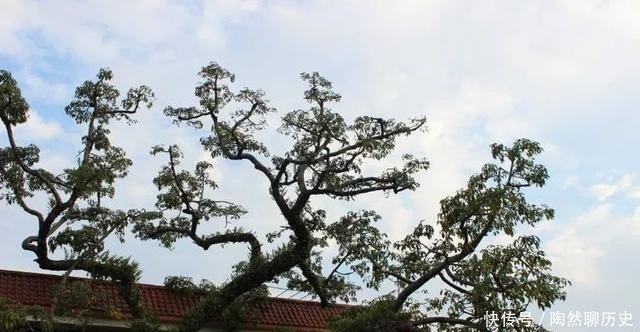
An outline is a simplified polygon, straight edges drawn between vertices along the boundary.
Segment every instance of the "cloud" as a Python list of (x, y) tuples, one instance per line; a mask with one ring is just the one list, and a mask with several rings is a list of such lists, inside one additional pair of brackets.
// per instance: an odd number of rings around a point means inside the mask
[[(563, 273), (579, 286), (606, 287), (611, 282), (604, 277), (612, 275), (602, 266), (615, 262), (620, 262), (619, 271), (615, 271), (615, 275), (625, 275), (640, 270), (640, 266), (621, 263), (624, 258), (618, 250), (619, 246), (631, 246), (633, 251), (640, 250), (640, 207), (639, 202), (635, 200), (638, 187), (635, 183), (638, 173), (629, 173), (621, 176), (616, 180), (604, 183), (595, 184), (589, 187), (589, 194), (596, 200), (595, 204), (588, 206), (587, 210), (566, 220), (557, 221), (556, 227), (546, 227), (540, 231), (542, 235), (548, 237), (545, 242), (545, 247), (553, 261), (555, 270)], [(617, 195), (629, 200), (613, 199)]]
[[(586, 311), (611, 312), (626, 312), (636, 313), (640, 311), (640, 307), (634, 295), (628, 295), (629, 291), (636, 288), (635, 279), (630, 277), (640, 273), (640, 268), (633, 258), (633, 253), (640, 251), (640, 206), (630, 213), (619, 213), (613, 204), (604, 203), (591, 207), (586, 211), (564, 222), (560, 221), (555, 227), (551, 227), (543, 232), (543, 246), (553, 264), (554, 273), (569, 279), (573, 284), (567, 290), (567, 301), (555, 304), (551, 310), (555, 312)], [(566, 327), (557, 331), (574, 331)], [(600, 331), (605, 329), (594, 329)]]
[[(567, 224), (554, 228), (554, 234), (552, 238), (544, 242), (544, 247), (554, 265), (554, 270), (560, 275), (568, 278), (578, 286), (588, 286), (592, 287), (597, 286), (601, 282), (601, 278), (598, 272), (598, 267), (597, 262), (605, 256), (604, 246), (599, 243), (596, 245), (592, 240), (592, 234), (603, 230), (603, 222), (609, 221), (611, 213), (611, 206), (607, 205), (602, 205), (594, 208), (582, 215), (577, 216)], [(607, 237), (603, 236), (605, 243)]]
[[(632, 129), (640, 125), (636, 90), (640, 71), (640, 26), (634, 14), (638, 9), (638, 2), (592, 0), (518, 3), (505, 1), (486, 3), (438, 1), (376, 2), (304, 2), (213, 1), (182, 3), (166, 1), (56, 2), (4, 1), (0, 22), (0, 64), (14, 71), (30, 100), (49, 101), (58, 108), (37, 108), (28, 124), (18, 129), (22, 138), (39, 142), (62, 139), (65, 144), (47, 146), (43, 160), (60, 168), (75, 160), (81, 132), (63, 119), (61, 110), (75, 85), (94, 76), (99, 67), (108, 66), (114, 71), (116, 84), (124, 92), (128, 87), (143, 84), (150, 85), (158, 97), (154, 110), (138, 113), (136, 126), (116, 125), (112, 128), (114, 143), (124, 148), (135, 163), (127, 180), (118, 182), (117, 207), (150, 207), (155, 199), (149, 182), (163, 161), (148, 155), (150, 145), (179, 143), (186, 154), (185, 169), (204, 157), (197, 141), (204, 133), (175, 127), (161, 113), (162, 107), (195, 105), (193, 93), (199, 67), (214, 59), (238, 74), (238, 86), (262, 88), (281, 113), (306, 106), (298, 73), (317, 69), (333, 81), (344, 100), (334, 108), (348, 119), (364, 114), (402, 119), (426, 114), (430, 131), (399, 141), (398, 151), (429, 157), (433, 168), (419, 177), (421, 189), (396, 196), (370, 195), (349, 206), (332, 202), (317, 202), (336, 216), (351, 208), (377, 208), (384, 218), (380, 225), (393, 239), (401, 236), (421, 219), (435, 220), (440, 200), (464, 185), (467, 178), (489, 159), (488, 145), (496, 141), (506, 143), (523, 136), (542, 141), (546, 151), (542, 158), (559, 184), (534, 195), (536, 199), (554, 202), (559, 214), (558, 220), (539, 229), (556, 271), (573, 279), (578, 290), (570, 294), (588, 304), (601, 303), (584, 294), (597, 294), (602, 298), (618, 291), (627, 276), (640, 269), (624, 253), (630, 248), (637, 251), (640, 188), (637, 174), (638, 156), (628, 151), (640, 142)], [(224, 279), (225, 273), (213, 273), (202, 266), (215, 266), (222, 271), (247, 253), (238, 247), (199, 252), (187, 242), (181, 243), (172, 254), (158, 255), (156, 245), (131, 241), (123, 246), (113, 242), (113, 251), (138, 258), (145, 272), (143, 280), (159, 282), (165, 274), (189, 273), (198, 278)], [(251, 167), (238, 162), (216, 161), (215, 177), (221, 187), (211, 195), (241, 203), (251, 212), (239, 223), (262, 234), (280, 226), (282, 217), (269, 198), (266, 183)], [(283, 141), (268, 133), (265, 141), (284, 151)], [(23, 259), (23, 253), (7, 249), (13, 263)], [(27, 236), (33, 227), (9, 230)], [(595, 173), (620, 174), (593, 180)], [(23, 225), (20, 214), (12, 215), (16, 225)], [(4, 215), (12, 209), (1, 205), (0, 212)], [(213, 221), (207, 231), (222, 225)], [(388, 162), (375, 166), (384, 169), (392, 164)], [(635, 300), (629, 291), (620, 296)]]
[(563, 188), (575, 188), (579, 187), (580, 183), (580, 177), (576, 175), (571, 175), (566, 178), (563, 183)]
[(34, 110), (30, 110), (29, 116), (29, 120), (25, 123), (17, 127), (15, 131), (17, 136), (24, 140), (44, 141), (53, 139), (60, 135), (62, 130), (60, 124), (52, 120), (43, 119), (38, 112)]
[(49, 104), (67, 104), (73, 94), (71, 88), (65, 84), (45, 79), (41, 75), (37, 75), (29, 70), (24, 70), (19, 74), (18, 78), (21, 84), (24, 95), (31, 98), (31, 101), (40, 101)]
[(590, 187), (590, 194), (599, 201), (605, 201), (607, 200), (616, 194), (621, 193), (628, 198), (639, 198), (638, 194), (640, 191), (640, 185), (634, 183), (638, 178), (638, 173), (629, 173), (624, 175), (619, 179), (611, 183), (599, 183)]
[(603, 201), (607, 199), (614, 194), (618, 192), (619, 189), (618, 186), (609, 184), (598, 184), (591, 187), (591, 194), (596, 197), (599, 201)]
[(32, 42), (26, 39), (22, 34), (22, 28), (33, 23), (34, 4), (23, 1), (3, 1), (2, 5), (3, 9), (2, 18), (0, 21), (0, 46), (0, 55), (19, 57), (27, 57), (33, 47)]

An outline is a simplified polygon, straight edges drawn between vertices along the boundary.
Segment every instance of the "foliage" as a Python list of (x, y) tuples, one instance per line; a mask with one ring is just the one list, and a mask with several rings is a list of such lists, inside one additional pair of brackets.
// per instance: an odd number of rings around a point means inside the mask
[[(543, 220), (552, 218), (555, 212), (544, 205), (537, 205), (527, 202), (524, 192), (527, 187), (542, 187), (548, 178), (547, 168), (535, 162), (535, 158), (542, 150), (539, 144), (525, 139), (519, 139), (510, 147), (498, 144), (491, 145), (492, 154), (496, 162), (484, 165), (479, 173), (471, 177), (466, 187), (441, 201), (441, 209), (436, 222), (439, 232), (430, 224), (420, 222), (412, 232), (403, 239), (390, 245), (384, 241), (384, 249), (375, 248), (373, 253), (364, 253), (359, 256), (372, 265), (370, 285), (377, 288), (384, 280), (392, 279), (401, 289), (394, 297), (393, 310), (398, 311), (416, 309), (410, 298), (424, 290), (424, 285), (438, 277), (446, 286), (436, 295), (425, 292), (417, 297), (426, 300), (422, 310), (414, 310), (412, 319), (416, 325), (436, 326), (444, 330), (485, 330), (485, 312), (520, 314), (532, 303), (543, 309), (549, 308), (554, 302), (565, 299), (564, 287), (570, 284), (567, 280), (551, 275), (551, 263), (540, 248), (539, 239), (532, 235), (522, 235), (514, 238), (517, 227), (521, 225), (534, 226)], [(512, 238), (512, 242), (504, 245), (492, 245), (479, 249), (482, 241), (492, 235), (504, 234)], [(389, 253), (381, 258), (373, 255), (380, 250)], [(349, 238), (355, 235), (347, 230), (343, 237)], [(528, 330), (539, 330), (539, 326), (533, 324)]]
[[(146, 85), (131, 89), (123, 97), (111, 82), (114, 76), (108, 68), (99, 70), (96, 80), (82, 83), (64, 112), (86, 131), (76, 166), (57, 174), (39, 167), (40, 148), (34, 145), (19, 146), (12, 130), (27, 121), (29, 108), (10, 72), (0, 71), (0, 117), (7, 134), (8, 146), (0, 148), (0, 198), (22, 209), (38, 223), (35, 233), (24, 240), (22, 248), (33, 253), (40, 268), (56, 271), (86, 271), (96, 278), (118, 282), (120, 294), (133, 313), (132, 327), (148, 332), (158, 328), (157, 322), (141, 302), (136, 285), (141, 273), (135, 260), (110, 254), (104, 245), (110, 235), (122, 240), (129, 229), (141, 240), (155, 240), (170, 250), (177, 241), (188, 240), (203, 250), (230, 244), (243, 244), (248, 248), (247, 259), (238, 262), (228, 280), (218, 285), (207, 283), (196, 285), (187, 277), (168, 278), (166, 285), (179, 291), (199, 295), (200, 301), (182, 320), (180, 331), (196, 331), (212, 320), (231, 322), (247, 316), (267, 294), (263, 284), (284, 278), (291, 289), (310, 292), (325, 306), (337, 301), (353, 302), (362, 286), (379, 290), (391, 280), (399, 289), (333, 323), (337, 331), (407, 330), (432, 327), (450, 330), (481, 329), (484, 311), (519, 312), (532, 303), (543, 309), (564, 298), (568, 281), (550, 274), (550, 265), (535, 236), (519, 234), (526, 226), (534, 226), (544, 220), (553, 218), (553, 209), (528, 202), (525, 192), (532, 187), (542, 187), (548, 178), (547, 169), (535, 161), (542, 149), (538, 143), (522, 138), (510, 146), (495, 144), (490, 147), (494, 160), (470, 178), (466, 186), (442, 201), (437, 220), (420, 222), (404, 239), (393, 242), (377, 227), (380, 216), (375, 210), (353, 210), (335, 218), (313, 205), (319, 197), (350, 201), (371, 193), (397, 194), (419, 188), (416, 176), (430, 167), (427, 159), (404, 152), (399, 160), (393, 160), (397, 139), (425, 130), (425, 117), (401, 121), (364, 115), (349, 121), (333, 108), (342, 100), (329, 81), (318, 73), (302, 73), (300, 77), (307, 86), (302, 96), (309, 106), (282, 114), (279, 127), (268, 121), (276, 111), (261, 89), (234, 88), (235, 74), (212, 62), (201, 69), (200, 80), (194, 92), (199, 101), (196, 106), (166, 107), (163, 112), (177, 125), (186, 125), (202, 133), (201, 146), (211, 157), (250, 165), (267, 186), (267, 192), (282, 216), (278, 227), (265, 238), (276, 248), (268, 251), (253, 230), (233, 225), (247, 213), (241, 205), (214, 196), (217, 183), (210, 176), (212, 164), (203, 160), (190, 167), (182, 167), (183, 155), (178, 145), (155, 145), (150, 153), (166, 162), (152, 182), (157, 190), (155, 206), (148, 208), (115, 209), (109, 206), (116, 193), (116, 182), (125, 178), (132, 163), (123, 149), (112, 144), (110, 126), (118, 120), (133, 126), (138, 110), (151, 107), (155, 95)], [(272, 127), (291, 144), (284, 152), (275, 152), (260, 135)], [(483, 246), (483, 239), (499, 235), (512, 237), (512, 244)], [(426, 294), (425, 285), (438, 278), (446, 285), (439, 294)], [(31, 199), (45, 196), (49, 203), (45, 210), (33, 208)], [(338, 250), (328, 271), (323, 260), (330, 247)], [(369, 166), (381, 161), (395, 164), (375, 174)], [(50, 255), (63, 251), (65, 259), (54, 259)], [(203, 234), (204, 223), (216, 231)]]
[[(0, 72), (0, 117), (6, 131), (9, 145), (0, 149), (0, 197), (8, 203), (17, 205), (37, 221), (36, 235), (25, 238), (22, 247), (36, 255), (36, 261), (41, 268), (56, 271), (84, 270), (97, 277), (109, 279), (121, 284), (121, 292), (135, 315), (143, 316), (144, 311), (139, 303), (135, 284), (138, 278), (137, 268), (130, 260), (110, 255), (104, 248), (104, 240), (113, 233), (122, 241), (128, 224), (135, 220), (144, 220), (156, 215), (142, 210), (133, 209), (126, 211), (110, 208), (104, 204), (105, 199), (115, 196), (115, 181), (125, 177), (132, 162), (121, 148), (111, 144), (109, 125), (112, 121), (124, 121), (130, 124), (136, 123), (132, 117), (139, 109), (151, 107), (154, 95), (146, 85), (130, 89), (126, 96), (118, 102), (120, 93), (110, 82), (113, 76), (111, 70), (103, 69), (98, 72), (97, 81), (86, 81), (76, 89), (75, 98), (64, 110), (78, 125), (86, 127), (86, 133), (81, 139), (82, 146), (76, 167), (66, 169), (59, 175), (38, 167), (40, 149), (32, 144), (26, 147), (19, 146), (14, 136), (13, 127), (25, 122), (28, 117), (28, 106), (22, 97), (16, 82), (7, 71)], [(46, 209), (35, 209), (29, 199), (38, 196), (48, 198), (49, 204)], [(64, 251), (65, 259), (53, 259), (48, 255), (60, 249)]]
[[(61, 284), (57, 284), (50, 290), (53, 301), (51, 308), (45, 308), (35, 305), (25, 305), (6, 299), (0, 297), (0, 330), (5, 331), (22, 331), (27, 330), (49, 332), (81, 329), (86, 325), (87, 313), (92, 304), (94, 304), (94, 295), (85, 282), (74, 282), (66, 285)], [(69, 328), (66, 323), (55, 318), (57, 317), (65, 317), (70, 321), (75, 322), (76, 326)]]
[(15, 331), (20, 328), (28, 324), (27, 318), (28, 314), (23, 307), (3, 298), (0, 298), (0, 326), (3, 331)]
[(389, 297), (384, 297), (373, 301), (364, 306), (359, 307), (349, 311), (341, 317), (332, 318), (329, 322), (329, 326), (332, 331), (339, 332), (385, 332), (420, 331), (413, 326), (411, 319), (410, 313), (396, 311), (393, 307), (393, 299)]

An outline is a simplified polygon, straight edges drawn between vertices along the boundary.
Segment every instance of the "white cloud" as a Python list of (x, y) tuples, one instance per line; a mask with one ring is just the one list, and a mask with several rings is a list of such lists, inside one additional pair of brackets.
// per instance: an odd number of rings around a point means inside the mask
[[(640, 205), (633, 213), (625, 215), (615, 212), (615, 206), (611, 204), (602, 204), (592, 207), (587, 211), (553, 227), (546, 228), (542, 233), (546, 238), (544, 247), (553, 263), (554, 269), (558, 273), (570, 279), (578, 287), (603, 287), (611, 280), (603, 280), (604, 270), (601, 265), (617, 260), (619, 253), (613, 249), (618, 241), (625, 241), (640, 250)], [(616, 271), (621, 275), (629, 273), (639, 267), (632, 265), (620, 266), (621, 271)]]
[(38, 112), (34, 110), (30, 110), (29, 116), (29, 120), (25, 123), (18, 126), (15, 131), (17, 136), (22, 140), (32, 140), (41, 141), (50, 140), (57, 137), (61, 132), (61, 126), (56, 121), (43, 119)]
[(619, 191), (619, 189), (617, 185), (611, 184), (598, 184), (593, 186), (592, 186), (590, 190), (592, 195), (598, 199), (596, 200), (603, 201), (607, 199)]
[(21, 29), (33, 23), (34, 4), (25, 1), (13, 0), (6, 0), (1, 3), (3, 9), (0, 15), (0, 46), (0, 55), (20, 57), (25, 57), (29, 55), (32, 44), (30, 41), (23, 37)]
[[(554, 270), (562, 276), (568, 278), (573, 282), (581, 286), (596, 286), (600, 282), (600, 278), (596, 264), (597, 260), (602, 258), (605, 254), (601, 246), (595, 245), (591, 242), (591, 235), (594, 230), (594, 224), (606, 217), (610, 214), (609, 210), (610, 206), (600, 206), (576, 218), (568, 225), (560, 227), (561, 231), (553, 236), (550, 240), (546, 241), (544, 246), (554, 265)], [(555, 234), (558, 229), (554, 229)]]
[(624, 175), (616, 181), (609, 183), (602, 183), (596, 184), (590, 187), (590, 192), (593, 197), (600, 201), (605, 201), (616, 194), (621, 193), (628, 198), (639, 198), (638, 194), (640, 191), (640, 185), (634, 183), (638, 177), (638, 173), (629, 173)]
[[(582, 214), (567, 220), (563, 220), (554, 227), (550, 227), (543, 232), (543, 246), (553, 264), (554, 273), (569, 279), (573, 284), (569, 287), (566, 302), (556, 304), (551, 310), (556, 312), (585, 311), (625, 311), (635, 313), (640, 309), (634, 295), (629, 295), (629, 290), (635, 288), (635, 280), (632, 276), (640, 274), (640, 268), (633, 258), (633, 253), (640, 251), (640, 205), (631, 213), (620, 213), (613, 204), (601, 204), (590, 208)], [(574, 331), (567, 327), (557, 329), (561, 331)]]
[[(185, 168), (203, 156), (193, 130), (172, 127), (160, 112), (165, 105), (194, 105), (193, 89), (200, 66), (214, 59), (238, 74), (238, 86), (262, 87), (281, 112), (307, 106), (301, 98), (303, 86), (296, 77), (300, 71), (319, 70), (332, 80), (345, 99), (336, 109), (348, 118), (363, 113), (400, 119), (421, 115), (428, 117), (429, 132), (399, 142), (399, 150), (429, 157), (433, 168), (419, 178), (423, 186), (416, 192), (388, 197), (368, 196), (356, 207), (377, 208), (383, 215), (382, 228), (396, 239), (421, 219), (434, 220), (440, 199), (458, 189), (489, 157), (488, 145), (495, 141), (509, 143), (513, 138), (525, 136), (544, 142), (553, 178), (569, 171), (564, 182), (565, 206), (554, 206), (560, 211), (587, 211), (541, 227), (540, 233), (558, 272), (604, 296), (616, 285), (609, 284), (603, 262), (624, 266), (627, 274), (638, 267), (621, 255), (616, 243), (637, 241), (640, 208), (608, 204), (621, 195), (631, 200), (640, 198), (637, 173), (632, 173), (638, 159), (630, 153), (612, 158), (605, 164), (622, 168), (620, 178), (607, 178), (585, 189), (597, 202), (580, 202), (573, 197), (583, 196), (583, 186), (595, 171), (609, 173), (609, 169), (591, 169), (588, 162), (604, 158), (590, 153), (595, 142), (615, 147), (622, 143), (611, 139), (621, 121), (632, 123), (638, 119), (634, 102), (611, 104), (629, 91), (635, 91), (640, 74), (640, 25), (635, 17), (639, 6), (636, 1), (570, 1), (517, 3), (508, 1), (487, 3), (438, 1), (382, 2), (305, 2), (211, 1), (188, 4), (167, 1), (55, 2), (3, 1), (0, 16), (0, 55), (18, 64), (14, 70), (30, 96), (63, 104), (69, 101), (55, 96), (70, 95), (69, 87), (94, 76), (98, 67), (109, 66), (114, 70), (116, 84), (124, 90), (132, 85), (147, 84), (157, 93), (156, 108), (138, 115), (138, 125), (113, 127), (114, 143), (124, 147), (135, 163), (128, 178), (119, 183), (117, 207), (151, 206), (155, 197), (148, 184), (162, 161), (148, 156), (150, 145), (180, 143), (186, 155)], [(241, 223), (262, 233), (277, 227), (282, 218), (270, 201), (263, 180), (249, 167), (239, 163), (217, 162), (214, 176), (222, 186), (214, 195), (242, 203), (251, 212)], [(218, 255), (196, 251), (186, 242), (169, 255), (157, 255), (156, 245), (133, 242), (113, 250), (137, 257), (145, 271), (145, 280), (160, 281), (165, 273), (189, 273), (197, 277), (212, 277), (210, 271), (188, 264), (196, 259), (221, 267), (245, 255), (244, 251), (225, 248), (224, 263)], [(73, 144), (42, 155), (59, 168), (74, 161), (79, 132), (61, 132), (58, 114), (33, 113), (30, 123), (19, 130), (25, 138), (42, 141), (62, 137)], [(60, 83), (40, 73), (40, 66), (52, 66)], [(336, 214), (344, 211), (345, 205), (323, 203)], [(282, 143), (268, 134), (264, 141)], [(632, 147), (640, 144), (636, 139), (624, 143)], [(573, 152), (584, 145), (583, 156)], [(618, 210), (635, 210), (631, 215)], [(622, 271), (613, 277), (625, 278)], [(63, 58), (64, 68), (57, 67)]]
[(73, 95), (71, 88), (64, 84), (57, 82), (47, 80), (27, 70), (23, 70), (20, 74), (18, 78), (21, 84), (24, 96), (30, 97), (36, 100), (51, 104), (67, 104)]
[(579, 187), (580, 183), (580, 177), (576, 175), (571, 175), (564, 180), (563, 184), (563, 188), (567, 189), (568, 188), (575, 188)]

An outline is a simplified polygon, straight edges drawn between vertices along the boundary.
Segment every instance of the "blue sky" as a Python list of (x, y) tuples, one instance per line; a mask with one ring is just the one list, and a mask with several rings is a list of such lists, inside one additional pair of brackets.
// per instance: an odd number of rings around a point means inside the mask
[[(93, 78), (99, 67), (110, 67), (120, 88), (147, 83), (157, 95), (156, 107), (140, 115), (136, 128), (115, 127), (114, 140), (136, 161), (128, 179), (119, 184), (114, 206), (149, 206), (154, 201), (148, 182), (161, 162), (148, 156), (150, 145), (181, 143), (190, 162), (206, 157), (195, 143), (199, 136), (188, 129), (172, 127), (160, 110), (167, 105), (192, 105), (197, 70), (209, 61), (217, 61), (236, 73), (239, 86), (262, 88), (281, 113), (304, 106), (299, 72), (319, 71), (331, 80), (344, 99), (336, 108), (348, 118), (362, 113), (399, 118), (427, 115), (429, 132), (401, 142), (400, 148), (428, 156), (434, 167), (420, 179), (423, 185), (417, 192), (393, 197), (368, 196), (355, 205), (379, 208), (384, 217), (382, 228), (396, 239), (420, 219), (434, 220), (439, 200), (454, 191), (489, 158), (488, 145), (525, 136), (541, 142), (546, 149), (543, 159), (553, 176), (548, 186), (530, 196), (557, 209), (557, 219), (530, 232), (540, 235), (557, 273), (574, 281), (567, 300), (552, 309), (560, 311), (630, 311), (640, 326), (639, 286), (634, 281), (640, 266), (634, 254), (640, 250), (639, 94), (640, 78), (640, 4), (635, 1), (406, 1), (401, 3), (352, 1), (233, 1), (175, 2), (163, 1), (47, 2), (0, 0), (0, 67), (13, 72), (32, 108), (31, 121), (18, 131), (21, 144), (33, 142), (43, 147), (43, 164), (60, 169), (74, 162), (79, 145), (80, 132), (62, 112), (80, 81)], [(112, 242), (111, 251), (136, 257), (144, 269), (143, 281), (160, 283), (166, 274), (187, 273), (197, 278), (224, 281), (224, 270), (245, 253), (238, 246), (201, 252), (183, 242), (171, 254), (151, 243), (141, 243), (134, 239), (123, 245)], [(217, 194), (242, 203), (250, 212), (242, 223), (263, 233), (277, 226), (278, 215), (260, 179), (247, 176), (251, 168), (216, 160), (215, 177), (221, 187)], [(21, 239), (33, 233), (36, 224), (13, 207), (0, 206), (0, 268), (37, 270), (29, 254), (18, 250)], [(335, 215), (346, 206), (319, 202)], [(278, 137), (266, 135), (263, 139), (277, 145)], [(247, 186), (264, 189), (247, 191)]]

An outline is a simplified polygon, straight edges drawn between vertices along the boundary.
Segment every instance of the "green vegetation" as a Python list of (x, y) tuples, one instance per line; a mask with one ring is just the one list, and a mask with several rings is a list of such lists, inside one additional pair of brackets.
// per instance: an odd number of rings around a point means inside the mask
[[(265, 239), (280, 244), (275, 250), (265, 250), (261, 241), (251, 230), (228, 226), (247, 212), (238, 204), (210, 196), (217, 185), (210, 175), (211, 164), (201, 160), (191, 171), (181, 165), (183, 155), (177, 145), (152, 146), (151, 153), (167, 162), (149, 187), (158, 191), (155, 207), (131, 207), (127, 210), (110, 208), (108, 199), (116, 195), (115, 182), (124, 180), (132, 163), (123, 149), (112, 144), (109, 126), (117, 120), (135, 126), (135, 113), (152, 106), (154, 95), (146, 85), (131, 89), (123, 98), (111, 83), (112, 71), (101, 69), (96, 80), (83, 82), (65, 111), (85, 131), (77, 165), (57, 175), (39, 165), (39, 146), (19, 146), (13, 129), (29, 120), (29, 108), (10, 72), (0, 71), (0, 115), (9, 144), (0, 149), (0, 187), (3, 201), (17, 206), (34, 219), (34, 235), (24, 239), (22, 248), (33, 253), (40, 268), (55, 271), (86, 271), (94, 277), (118, 282), (121, 295), (132, 311), (134, 330), (155, 331), (158, 323), (141, 302), (136, 285), (141, 272), (133, 259), (115, 256), (105, 250), (105, 240), (112, 235), (124, 241), (124, 233), (131, 231), (141, 240), (155, 240), (170, 250), (176, 241), (187, 239), (203, 250), (231, 243), (245, 243), (250, 251), (224, 284), (198, 287), (189, 279), (172, 278), (166, 283), (177, 290), (201, 293), (201, 301), (183, 318), (179, 331), (196, 331), (212, 320), (237, 321), (248, 303), (265, 296), (264, 284), (278, 278), (287, 280), (290, 288), (313, 293), (324, 307), (338, 300), (355, 301), (357, 290), (364, 286), (378, 290), (389, 281), (400, 289), (331, 323), (335, 331), (411, 331), (433, 326), (441, 330), (483, 330), (486, 311), (520, 313), (530, 305), (546, 308), (565, 297), (564, 288), (569, 281), (550, 274), (550, 264), (534, 235), (518, 234), (522, 225), (534, 226), (553, 217), (553, 209), (527, 202), (525, 191), (544, 185), (549, 176), (545, 167), (535, 162), (542, 149), (538, 143), (523, 138), (510, 145), (495, 144), (490, 147), (494, 162), (486, 164), (462, 189), (441, 201), (441, 211), (434, 223), (420, 222), (408, 236), (394, 243), (376, 227), (381, 216), (374, 210), (346, 211), (338, 220), (328, 220), (326, 211), (312, 207), (316, 197), (353, 201), (374, 191), (392, 194), (415, 190), (420, 185), (414, 176), (428, 169), (429, 161), (406, 150), (395, 166), (370, 175), (365, 164), (390, 159), (398, 138), (424, 130), (426, 118), (415, 118), (404, 122), (361, 115), (349, 121), (332, 109), (341, 99), (328, 80), (317, 73), (303, 73), (301, 77), (308, 87), (303, 96), (310, 107), (283, 114), (277, 132), (292, 142), (287, 150), (278, 156), (256, 133), (274, 127), (267, 116), (275, 111), (262, 90), (232, 89), (235, 75), (213, 62), (200, 70), (200, 81), (195, 91), (200, 105), (163, 109), (176, 125), (188, 125), (204, 136), (199, 143), (212, 157), (253, 166), (253, 175), (266, 183), (269, 196), (282, 215), (279, 227)], [(514, 240), (506, 245), (481, 246), (484, 239), (505, 233)], [(331, 245), (339, 249), (327, 274), (321, 260)], [(9, 328), (23, 323), (19, 309), (2, 317)], [(49, 202), (48, 208), (35, 209), (29, 201), (33, 196), (45, 196)], [(439, 293), (426, 293), (426, 285), (439, 279), (446, 287)], [(201, 233), (201, 224), (214, 223), (220, 230), (206, 235)], [(64, 259), (51, 258), (53, 253), (64, 252)], [(516, 328), (538, 330), (538, 326)]]

